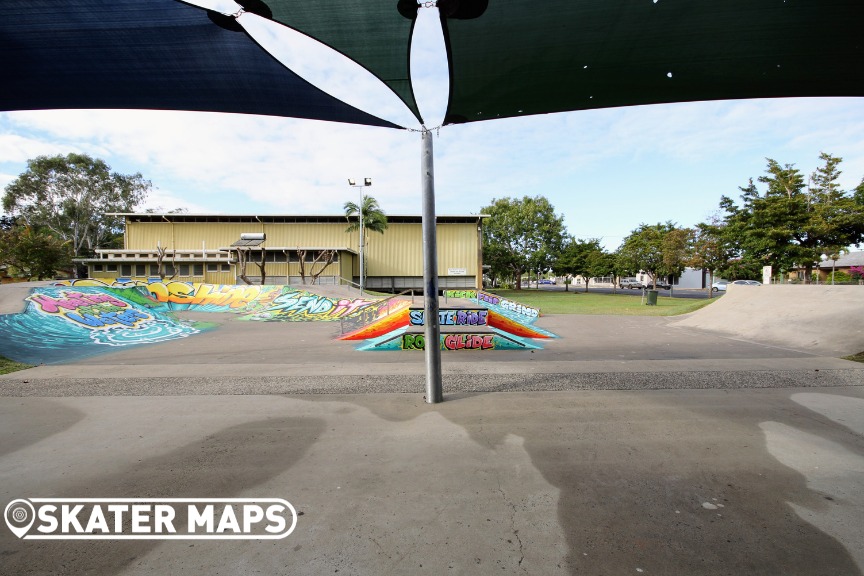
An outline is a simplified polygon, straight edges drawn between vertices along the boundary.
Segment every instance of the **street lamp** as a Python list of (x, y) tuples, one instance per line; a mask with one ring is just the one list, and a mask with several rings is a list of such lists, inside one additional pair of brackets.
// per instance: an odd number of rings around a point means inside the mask
[(364, 269), (363, 246), (363, 188), (368, 187), (372, 185), (372, 178), (364, 178), (363, 184), (357, 184), (356, 179), (348, 179), (349, 186), (357, 188), (360, 188), (360, 202), (358, 206), (359, 234), (359, 256), (360, 260), (359, 273), (359, 287), (360, 295), (363, 296), (364, 280)]

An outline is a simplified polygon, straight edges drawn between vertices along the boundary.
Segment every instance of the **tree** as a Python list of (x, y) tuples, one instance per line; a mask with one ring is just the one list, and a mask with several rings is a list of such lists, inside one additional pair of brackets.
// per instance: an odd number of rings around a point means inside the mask
[(484, 262), (492, 267), (494, 273), (503, 275), (508, 273), (515, 278), (516, 289), (521, 289), (521, 274), (528, 270), (548, 270), (562, 249), (565, 237), (563, 217), (555, 214), (553, 205), (543, 196), (530, 197), (526, 196), (521, 199), (502, 198), (493, 200), (493, 204), (484, 208), (480, 211), (490, 216), (484, 223), (482, 231), (483, 241)]
[[(349, 221), (349, 225), (346, 229), (346, 234), (359, 230), (362, 219), (362, 226), (364, 231), (371, 231), (379, 233), (383, 235), (388, 226), (388, 222), (386, 214), (380, 207), (377, 201), (373, 196), (362, 196), (362, 207), (355, 203), (350, 201), (345, 203), (343, 207), (345, 212), (346, 219)], [(366, 257), (363, 249), (369, 244), (369, 234), (362, 234), (363, 246), (361, 246), (361, 254), (365, 262)], [(363, 284), (363, 278), (361, 278), (361, 288)], [(351, 218), (357, 219), (352, 223)]]
[[(308, 273), (311, 278), (311, 284), (315, 284), (320, 276), (330, 263), (332, 263), (337, 255), (337, 250), (322, 250), (316, 252), (312, 261), (309, 267)], [(297, 251), (299, 258), (299, 266), (302, 284), (306, 284), (307, 271), (305, 267), (308, 251), (298, 247)], [(321, 263), (321, 268), (315, 273), (315, 265)]]
[(645, 272), (651, 278), (654, 290), (659, 276), (666, 276), (680, 273), (684, 266), (681, 250), (681, 239), (682, 233), (672, 221), (653, 225), (642, 224), (625, 239), (618, 251), (620, 261), (625, 269), (635, 272), (640, 270)]
[[(161, 246), (157, 246), (157, 268), (160, 279), (163, 283), (165, 281), (166, 273), (164, 261), (167, 253), (167, 249)], [(172, 273), (169, 280), (173, 280), (176, 276), (178, 272), (176, 264), (176, 251), (172, 251), (172, 267), (171, 265)]]
[(569, 236), (553, 266), (553, 270), (559, 275), (581, 275), (585, 280), (585, 292), (588, 292), (588, 281), (591, 277), (604, 276), (612, 271), (614, 259), (601, 248), (599, 239), (578, 240)]
[(72, 153), (65, 156), (40, 156), (28, 161), (28, 169), (4, 189), (3, 208), (7, 213), (19, 216), (26, 225), (50, 230), (58, 238), (69, 243), (73, 256), (91, 255), (96, 248), (110, 245), (122, 233), (123, 217), (108, 215), (114, 213), (130, 212), (145, 199), (152, 186), (140, 173), (125, 175), (113, 172), (105, 162), (86, 155)]
[(705, 269), (709, 270), (709, 280), (707, 288), (709, 298), (713, 297), (712, 285), (714, 281), (714, 271), (725, 267), (733, 257), (732, 248), (729, 241), (719, 220), (715, 218), (711, 221), (698, 224), (691, 232), (689, 257), (686, 264), (695, 268)]
[(53, 278), (57, 271), (67, 268), (71, 262), (68, 244), (45, 232), (40, 232), (29, 226), (14, 226), (9, 229), (0, 229), (0, 264), (6, 265), (11, 276), (25, 277), (27, 280)]
[[(672, 276), (679, 277), (687, 265), (690, 255), (690, 244), (693, 233), (693, 230), (688, 228), (674, 228), (664, 235), (662, 242), (663, 263), (661, 274), (668, 277)], [(669, 280), (671, 288), (671, 280)]]
[[(363, 197), (362, 202), (362, 215), (363, 229), (383, 234), (388, 227), (388, 223), (386, 214), (380, 207), (377, 201), (374, 197), (368, 195)], [(351, 221), (352, 218), (357, 219), (358, 212), (361, 212), (360, 208), (356, 203), (348, 201), (343, 205), (345, 215), (350, 224), (346, 229), (346, 233), (357, 231), (359, 228), (359, 220)]]
[(739, 254), (736, 265), (750, 272), (768, 264), (779, 271), (788, 270), (797, 265), (805, 266), (808, 283), (813, 265), (822, 253), (829, 250), (835, 250), (864, 241), (864, 207), (854, 195), (841, 191), (838, 182), (840, 171), (838, 167), (842, 159), (823, 152), (819, 155), (823, 163), (810, 177), (810, 186), (805, 186), (803, 177), (793, 165), (787, 164), (783, 166), (769, 158), (766, 173), (758, 181), (768, 186), (763, 195), (750, 179), (749, 186), (742, 188), (741, 207), (725, 196), (721, 200), (721, 206), (726, 212), (725, 223), (728, 234)]

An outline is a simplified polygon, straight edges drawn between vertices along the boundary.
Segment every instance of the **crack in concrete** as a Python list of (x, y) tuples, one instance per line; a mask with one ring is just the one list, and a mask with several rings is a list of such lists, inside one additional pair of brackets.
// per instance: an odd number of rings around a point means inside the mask
[(519, 531), (515, 528), (516, 524), (516, 513), (517, 511), (516, 506), (507, 496), (501, 485), (500, 477), (497, 479), (498, 485), (498, 491), (505, 502), (511, 509), (510, 522), (512, 531), (519, 545), (519, 558), (518, 565), (522, 570), (523, 572), (527, 574), (527, 569), (521, 565), (525, 559), (523, 543), (519, 535)]

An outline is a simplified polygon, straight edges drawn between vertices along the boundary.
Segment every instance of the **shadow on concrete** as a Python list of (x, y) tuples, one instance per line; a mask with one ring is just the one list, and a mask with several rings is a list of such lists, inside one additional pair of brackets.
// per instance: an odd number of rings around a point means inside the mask
[[(166, 454), (142, 460), (128, 469), (69, 487), (61, 494), (16, 495), (16, 497), (135, 498), (157, 497), (162, 498), (228, 498), (242, 494), (291, 468), (315, 442), (326, 426), (322, 420), (311, 418), (270, 418), (228, 428)], [(58, 540), (46, 541), (18, 540), (5, 528), (0, 537), (0, 571), (4, 574), (116, 574), (158, 545), (191, 547), (196, 545), (184, 540), (166, 542), (149, 540), (79, 541)], [(185, 521), (178, 516), (177, 522)], [(262, 497), (272, 496), (251, 494)]]
[[(559, 489), (558, 518), (569, 548), (567, 567), (572, 574), (620, 575), (640, 571), (657, 574), (862, 574), (843, 544), (798, 516), (789, 503), (816, 510), (836, 504), (809, 488), (806, 477), (782, 464), (769, 453), (759, 423), (780, 413), (786, 422), (828, 436), (845, 435), (831, 421), (771, 391), (748, 391), (743, 395), (691, 390), (649, 392), (587, 392), (550, 398), (550, 394), (453, 394), (436, 407), (426, 405), (420, 396), (406, 396), (405, 401), (381, 403), (367, 396), (316, 397), (316, 401), (354, 402), (388, 421), (407, 421), (433, 410), (467, 431), (475, 442), (491, 450), (503, 443), (508, 435), (520, 436), (534, 466), (551, 485)], [(502, 472), (507, 474), (507, 463), (501, 463)]]
[[(35, 404), (19, 400), (0, 404), (0, 457), (22, 449), (39, 442), (49, 437), (64, 431), (83, 419), (85, 415), (80, 411), (46, 399), (37, 408)], [(49, 411), (44, 408), (45, 404), (50, 405)]]

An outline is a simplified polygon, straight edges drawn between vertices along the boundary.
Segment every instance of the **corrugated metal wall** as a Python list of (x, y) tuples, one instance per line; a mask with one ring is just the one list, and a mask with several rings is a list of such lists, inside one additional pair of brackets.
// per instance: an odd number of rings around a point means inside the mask
[[(267, 239), (263, 246), (292, 248), (296, 247), (343, 248), (358, 250), (358, 232), (346, 233), (347, 224), (339, 223), (174, 223), (145, 223), (127, 222), (126, 249), (154, 251), (157, 245), (171, 249), (193, 252), (200, 251), (204, 247), (209, 250), (227, 247), (240, 238), (241, 233), (266, 232)], [(422, 230), (419, 224), (390, 224), (384, 234), (372, 232), (367, 234), (366, 263), (366, 276), (422, 276)], [(438, 224), (438, 257), (439, 275), (446, 276), (449, 269), (464, 269), (467, 276), (478, 276), (478, 237), (476, 224)], [(342, 277), (349, 278), (360, 275), (356, 258), (353, 262), (343, 254), (346, 267), (342, 269)], [(267, 266), (268, 275), (284, 275), (276, 263)], [(340, 275), (340, 266), (331, 272), (328, 268), (324, 275)], [(250, 276), (258, 268), (251, 266), (247, 270)], [(299, 275), (299, 268), (288, 275)]]

